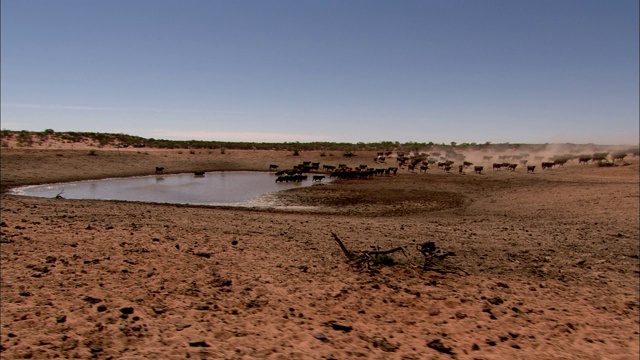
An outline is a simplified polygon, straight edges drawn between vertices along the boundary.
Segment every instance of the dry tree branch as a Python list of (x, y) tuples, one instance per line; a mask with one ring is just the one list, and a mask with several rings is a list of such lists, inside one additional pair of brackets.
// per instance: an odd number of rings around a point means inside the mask
[[(466, 271), (458, 267), (449, 266), (446, 268), (442, 267), (438, 267), (438, 263), (440, 263), (449, 256), (455, 256), (455, 252), (447, 252), (437, 247), (434, 242), (429, 241), (422, 244), (416, 245), (416, 249), (424, 256), (424, 263), (420, 266), (423, 271), (433, 271), (441, 273), (450, 273), (459, 275), (463, 274), (468, 275)], [(366, 267), (367, 271), (371, 271), (371, 264), (377, 255), (385, 255), (401, 251), (406, 258), (407, 256), (405, 251), (406, 247), (402, 246), (387, 250), (361, 251), (349, 251), (339, 237), (334, 232), (330, 232), (347, 258), (349, 263), (356, 267), (361, 268)]]
[(384, 255), (400, 251), (406, 256), (404, 247), (397, 247), (392, 249), (386, 250), (364, 251), (357, 251), (357, 253), (352, 252), (347, 249), (337, 235), (333, 232), (331, 232), (332, 235), (349, 261), (354, 265), (360, 268), (364, 266), (369, 272), (371, 269), (371, 262), (375, 256), (380, 255)]

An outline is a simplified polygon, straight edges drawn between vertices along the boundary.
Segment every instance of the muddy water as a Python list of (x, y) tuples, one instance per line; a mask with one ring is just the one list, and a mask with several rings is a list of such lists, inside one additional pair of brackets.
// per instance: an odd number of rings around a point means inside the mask
[[(54, 198), (59, 194), (66, 199), (93, 199), (135, 201), (179, 204), (260, 206), (260, 199), (267, 199), (269, 194), (286, 189), (313, 185), (312, 176), (301, 182), (275, 182), (276, 176), (267, 172), (235, 172), (208, 172), (201, 176), (190, 173), (170, 175), (160, 175), (61, 183), (21, 187), (13, 190), (14, 194), (30, 196)], [(324, 178), (321, 183), (327, 183), (330, 179)]]

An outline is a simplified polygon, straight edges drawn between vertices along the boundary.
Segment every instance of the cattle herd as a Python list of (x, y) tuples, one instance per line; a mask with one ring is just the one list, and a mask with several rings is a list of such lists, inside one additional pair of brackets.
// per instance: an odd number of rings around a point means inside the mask
[[(472, 162), (465, 160), (466, 157), (462, 154), (451, 152), (443, 154), (439, 152), (412, 154), (407, 155), (399, 151), (395, 155), (391, 152), (378, 152), (377, 156), (373, 158), (373, 162), (378, 165), (373, 167), (366, 164), (351, 167), (346, 164), (330, 165), (326, 164), (321, 167), (319, 162), (305, 161), (289, 169), (279, 170), (279, 164), (270, 164), (268, 170), (275, 172), (277, 183), (286, 182), (301, 182), (308, 179), (308, 174), (313, 173), (312, 182), (321, 182), (328, 174), (328, 178), (347, 179), (367, 179), (376, 176), (384, 176), (397, 175), (398, 169), (405, 169), (411, 173), (415, 173), (417, 168), (420, 173), (433, 169), (439, 169), (449, 174), (453, 167), (457, 166), (459, 174), (466, 174), (465, 169), (473, 168), (473, 173), (482, 175), (486, 164), (490, 164), (493, 171), (504, 171), (515, 172), (519, 167), (526, 168), (526, 173), (534, 173), (537, 166), (529, 164), (529, 154), (511, 155), (502, 155), (497, 157), (498, 162), (493, 162), (493, 156), (483, 156), (481, 165), (476, 165)], [(540, 161), (540, 169), (543, 171), (563, 166), (570, 161), (577, 160), (577, 164), (595, 163), (599, 166), (615, 164), (621, 162), (629, 155), (635, 157), (640, 155), (637, 148), (624, 151), (608, 152), (597, 152), (592, 154), (574, 155), (562, 155), (550, 157), (545, 162), (545, 156), (532, 156), (533, 161)], [(162, 167), (155, 167), (155, 174), (164, 174), (166, 169)], [(395, 162), (394, 166), (382, 166), (388, 161)], [(204, 172), (194, 172), (195, 176), (204, 176)]]
[[(482, 161), (483, 165), (478, 165), (466, 160), (464, 155), (455, 153), (442, 154), (438, 152), (414, 154), (407, 155), (399, 151), (394, 157), (392, 152), (379, 152), (372, 161), (379, 166), (370, 166), (366, 164), (355, 166), (347, 166), (347, 164), (329, 165), (323, 165), (320, 169), (320, 163), (314, 163), (307, 161), (285, 170), (278, 170), (279, 166), (275, 164), (269, 164), (269, 171), (275, 171), (276, 182), (298, 182), (309, 179), (307, 173), (322, 174), (328, 174), (329, 178), (346, 179), (367, 179), (376, 176), (384, 176), (397, 175), (398, 169), (405, 169), (411, 173), (415, 173), (417, 168), (420, 173), (425, 173), (430, 169), (438, 169), (450, 174), (453, 167), (457, 166), (459, 174), (465, 174), (465, 169), (472, 168), (475, 174), (483, 174), (486, 164), (491, 164), (492, 171), (505, 171), (514, 172), (520, 167), (526, 169), (526, 173), (535, 173), (536, 165), (529, 164), (529, 154), (511, 155), (503, 155), (496, 157), (500, 162), (493, 162), (493, 156), (483, 156)], [(578, 164), (596, 163), (601, 164), (613, 164), (623, 160), (627, 155), (638, 156), (637, 151), (630, 150), (610, 153), (596, 153), (589, 155), (566, 155), (554, 156), (545, 161), (543, 156), (532, 156), (533, 161), (540, 161), (540, 167), (543, 171), (558, 167), (562, 167), (570, 161), (577, 160)], [(313, 175), (313, 182), (321, 182), (325, 175)], [(379, 167), (392, 159), (395, 163), (394, 166)]]

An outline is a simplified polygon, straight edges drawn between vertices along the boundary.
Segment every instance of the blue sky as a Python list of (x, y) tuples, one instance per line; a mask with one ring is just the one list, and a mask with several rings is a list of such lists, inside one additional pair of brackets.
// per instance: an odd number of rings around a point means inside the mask
[(470, 142), (638, 144), (639, 140), (639, 8), (637, 0), (508, 0), (340, 1), (89, 0), (1, 0), (1, 120), (3, 129), (108, 132), (163, 139), (188, 139), (235, 141), (437, 142)]

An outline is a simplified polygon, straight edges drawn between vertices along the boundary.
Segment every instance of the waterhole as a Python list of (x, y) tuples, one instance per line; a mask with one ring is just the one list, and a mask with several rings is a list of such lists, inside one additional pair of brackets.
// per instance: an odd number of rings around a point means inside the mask
[(12, 190), (13, 194), (29, 196), (53, 198), (58, 195), (67, 199), (85, 199), (116, 200), (146, 202), (203, 205), (247, 206), (265, 206), (272, 205), (276, 198), (273, 194), (279, 191), (299, 187), (323, 184), (331, 180), (327, 177), (318, 182), (314, 182), (311, 175), (299, 182), (276, 182), (277, 177), (272, 173), (264, 172), (234, 171), (232, 172), (207, 172), (202, 175), (197, 175), (193, 173), (145, 176), (126, 178), (117, 178), (28, 186), (20, 187)]

